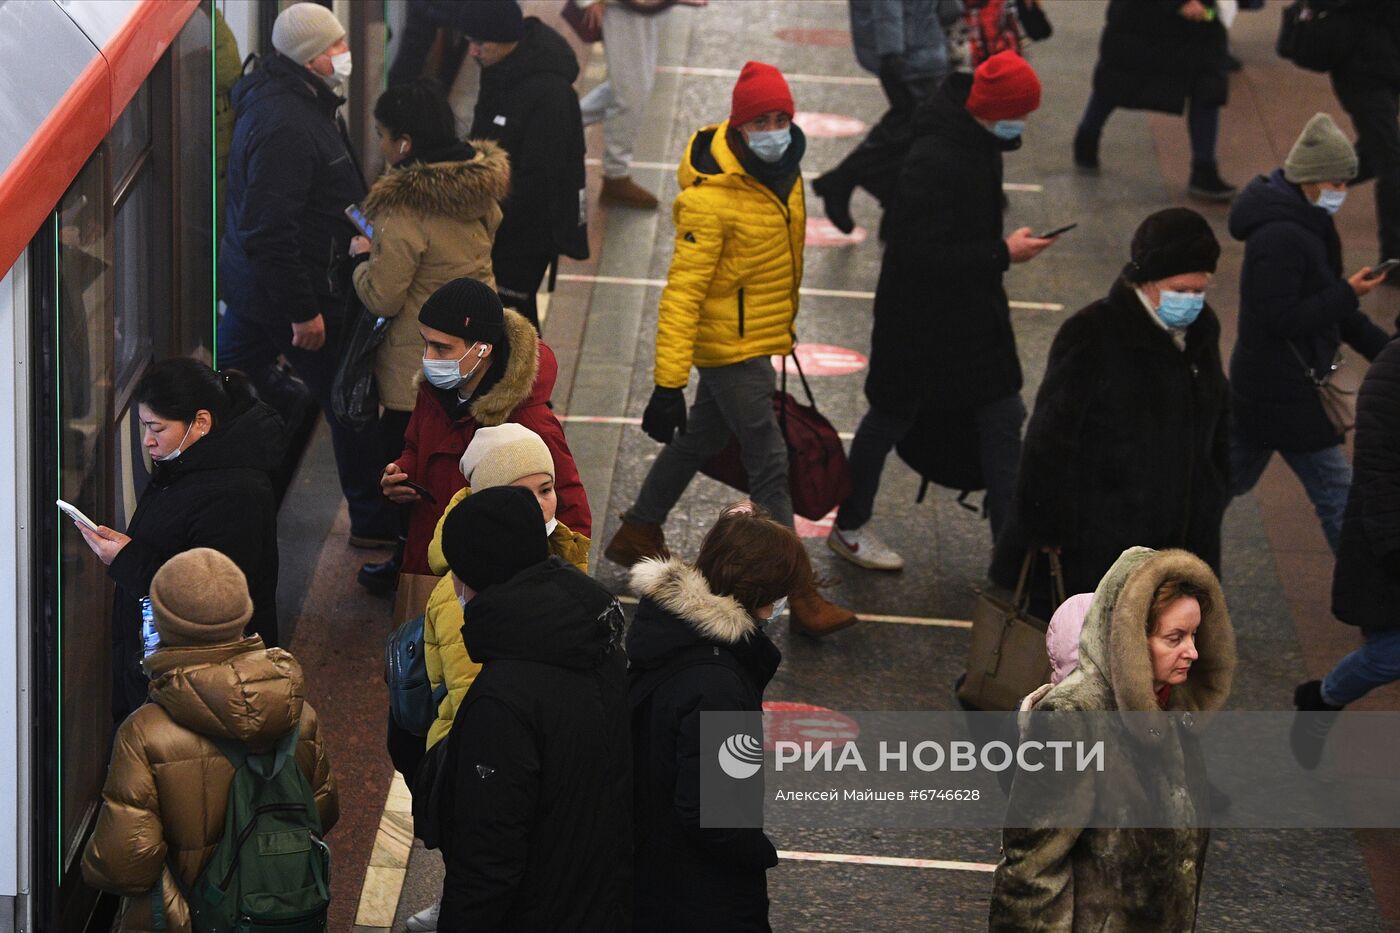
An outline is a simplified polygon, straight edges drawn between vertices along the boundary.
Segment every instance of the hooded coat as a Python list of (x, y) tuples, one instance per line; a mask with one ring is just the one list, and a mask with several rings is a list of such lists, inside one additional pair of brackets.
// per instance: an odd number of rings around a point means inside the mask
[[(1112, 106), (1182, 114), (1188, 98), (1200, 106), (1219, 107), (1227, 103), (1229, 88), (1227, 31), (1218, 16), (1208, 21), (1192, 22), (1178, 13), (1184, 0), (1111, 0), (1100, 41), (1099, 58), (1093, 76), (1093, 94)], [(1206, 6), (1214, 8), (1214, 0), (1203, 0)]]
[(280, 417), (268, 406), (258, 402), (185, 449), (175, 461), (158, 462), (125, 532), (133, 539), (119, 551), (107, 570), (116, 585), (113, 607), (114, 718), (119, 722), (147, 699), (147, 677), (142, 671), (141, 599), (148, 595), (155, 572), (173, 555), (195, 547), (210, 547), (228, 556), (245, 575), (255, 609), (246, 630), (261, 637), (267, 646), (279, 643), (276, 597), (278, 574), (277, 507), (270, 474), (280, 466), (284, 444), (284, 430)]
[[(294, 757), (312, 789), (323, 834), (331, 829), (338, 819), (338, 797), (316, 712), (306, 700), (301, 665), (283, 649), (266, 649), (255, 635), (228, 645), (161, 648), (146, 660), (153, 700), (128, 717), (117, 732), (96, 827), (83, 853), (82, 870), (88, 885), (129, 897), (121, 928), (128, 933), (168, 930), (172, 933), (192, 933), (188, 907), (171, 875), (172, 866), (184, 887), (192, 886), (223, 836), (226, 802), (235, 768), (209, 737), (241, 743), (256, 752), (266, 752), (297, 725), (300, 729)], [(159, 892), (167, 926), (157, 926), (153, 914), (153, 896)]]
[(390, 410), (412, 411), (417, 395), (417, 377), (420, 372), (424, 345), (418, 329), (418, 313), (424, 302), (443, 284), (468, 276), (494, 286), (491, 262), (492, 240), (503, 216), (499, 204), (509, 190), (510, 168), (504, 149), (491, 141), (480, 141), (472, 158), (463, 158), (467, 149), (459, 145), (440, 153), (425, 152), (422, 159), (389, 170), (372, 188), (363, 208), (375, 229), (369, 259), (354, 268), (353, 282), (360, 299), (372, 314), (393, 319), (376, 357), (375, 378), (380, 400)]
[(1132, 286), (1119, 279), (1107, 297), (1075, 313), (1057, 333), (1025, 436), (1013, 516), (996, 543), (991, 576), (1000, 586), (1013, 587), (1028, 547), (1060, 546), (1067, 593), (1091, 591), (1124, 549), (1137, 545), (1189, 550), (1217, 569), (1221, 562), (1220, 528), (1228, 497), (1227, 387), (1219, 353), (1219, 322), (1208, 304), (1186, 331), (1184, 352), (1152, 317)]
[(588, 259), (584, 138), (579, 100), (573, 86), (579, 75), (579, 63), (567, 40), (534, 16), (524, 19), (524, 34), (516, 48), (499, 63), (483, 69), (469, 138), (497, 141), (508, 155), (512, 171), (511, 193), (503, 205), (504, 217), (495, 237), (495, 256), (566, 256), (576, 259)]
[(1332, 609), (1338, 620), (1370, 630), (1385, 630), (1400, 627), (1400, 339), (1395, 339), (1377, 356), (1359, 390), (1354, 441), (1353, 478), (1343, 519), (1332, 590)]
[(423, 500), (413, 506), (402, 573), (429, 576), (428, 549), (437, 523), (453, 495), (466, 485), (458, 463), (478, 428), (510, 422), (520, 424), (539, 434), (551, 451), (555, 468), (559, 520), (586, 537), (591, 531), (591, 516), (586, 495), (560, 423), (548, 405), (559, 369), (554, 354), (524, 317), (509, 308), (505, 312), (505, 339), (496, 345), (493, 366), (469, 403), (459, 403), (456, 390), (442, 391), (422, 382), (405, 437), (405, 449), (396, 461), (412, 481), (426, 487), (436, 499), (436, 504)]
[(1235, 198), (1229, 214), (1230, 234), (1245, 243), (1238, 336), (1230, 363), (1231, 412), (1235, 431), (1255, 445), (1283, 451), (1314, 451), (1343, 443), (1325, 414), (1307, 370), (1326, 373), (1343, 341), (1357, 349), (1367, 360), (1373, 359), (1390, 338), (1361, 311), (1358, 298), (1344, 277), (1340, 240), (1331, 215), (1308, 201), (1277, 169), (1269, 176), (1257, 176)]
[(616, 931), (630, 929), (632, 787), (621, 610), (608, 590), (555, 556), (481, 592), (468, 603), (462, 634), (469, 653), (483, 665), (454, 720), (446, 748), (452, 795), (441, 830), (446, 867), (439, 930), (527, 930)]
[[(1229, 696), (1236, 660), (1234, 635), (1218, 580), (1201, 560), (1184, 552), (1131, 548), (1123, 554), (1100, 583), (1080, 637), (1079, 667), (1038, 701), (1028, 716), (1033, 733), (1038, 713), (1056, 711), (1150, 714), (1125, 718), (1106, 747), (1106, 772), (1120, 774), (1132, 768), (1136, 746), (1153, 749), (1158, 767), (1141, 770), (1138, 782), (1086, 782), (1081, 797), (1065, 805), (1085, 813), (1150, 805), (1155, 813), (1170, 814), (1173, 828), (1141, 829), (1093, 828), (1005, 828), (1002, 854), (994, 876), (989, 928), (993, 933), (1187, 931), (1193, 930), (1209, 834), (1195, 825), (1202, 820), (1201, 804), (1207, 799), (1204, 766), (1198, 743), (1196, 714), (1222, 709)], [(1212, 604), (1195, 635), (1199, 656), (1184, 684), (1172, 687), (1165, 711), (1155, 696), (1146, 624), (1156, 587), (1171, 578), (1190, 580), (1210, 594)], [(1034, 812), (1041, 772), (1021, 771), (1016, 774), (1009, 808), (1014, 812)]]
[(627, 636), (634, 762), (636, 856), (635, 887), (635, 929), (649, 931), (769, 931), (766, 871), (778, 863), (775, 848), (761, 829), (700, 828), (700, 718), (705, 711), (761, 711), (764, 690), (780, 664), (782, 654), (735, 599), (714, 594), (700, 571), (673, 558), (644, 560), (631, 570), (632, 587), (641, 600)]
[(1017, 394), (1023, 382), (1002, 276), (1011, 263), (1003, 235), (1003, 152), (1019, 147), (1019, 141), (1002, 142), (981, 124), (964, 107), (973, 80), (969, 75), (951, 74), (941, 89), (915, 112), (910, 128), (915, 137), (902, 163), (896, 193), (882, 222), (881, 235), (886, 245), (875, 298), (870, 365), (864, 389), (872, 407), (892, 414), (913, 415), (925, 408), (967, 409)]

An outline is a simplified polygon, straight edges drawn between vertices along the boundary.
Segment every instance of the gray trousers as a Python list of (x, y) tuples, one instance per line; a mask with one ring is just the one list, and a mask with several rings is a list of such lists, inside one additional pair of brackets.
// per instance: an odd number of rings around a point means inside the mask
[(732, 433), (737, 439), (750, 488), (750, 498), (769, 512), (776, 521), (791, 527), (794, 519), (789, 491), (787, 449), (773, 409), (772, 397), (776, 387), (776, 374), (767, 355), (727, 366), (699, 369), (698, 390), (688, 416), (686, 433), (679, 435), (658, 454), (626, 519), (645, 524), (662, 525), (702, 464), (723, 449)]

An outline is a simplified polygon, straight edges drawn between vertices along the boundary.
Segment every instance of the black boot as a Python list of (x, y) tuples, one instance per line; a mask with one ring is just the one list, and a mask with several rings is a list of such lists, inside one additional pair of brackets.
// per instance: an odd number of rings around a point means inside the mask
[(1290, 732), (1290, 745), (1295, 758), (1304, 769), (1312, 770), (1316, 768), (1322, 756), (1327, 736), (1336, 719), (1336, 715), (1343, 707), (1329, 704), (1323, 699), (1321, 691), (1321, 680), (1312, 680), (1299, 685), (1294, 691), (1294, 704), (1298, 712), (1293, 721)]
[(1223, 180), (1218, 173), (1217, 164), (1213, 161), (1208, 162), (1193, 162), (1188, 187), (1188, 194), (1196, 199), (1212, 202), (1228, 202), (1235, 194), (1236, 188)]
[(849, 203), (855, 185), (839, 167), (817, 178), (813, 183), (812, 189), (823, 201), (826, 217), (834, 226), (844, 234), (850, 234), (856, 226), (849, 210)]
[(1086, 133), (1081, 129), (1076, 132), (1073, 142), (1073, 156), (1075, 165), (1079, 168), (1087, 170), (1097, 171), (1099, 167), (1099, 138)]
[(395, 593), (406, 547), (406, 538), (400, 538), (389, 560), (377, 563), (365, 563), (360, 569), (357, 576), (358, 583), (375, 596), (388, 597)]

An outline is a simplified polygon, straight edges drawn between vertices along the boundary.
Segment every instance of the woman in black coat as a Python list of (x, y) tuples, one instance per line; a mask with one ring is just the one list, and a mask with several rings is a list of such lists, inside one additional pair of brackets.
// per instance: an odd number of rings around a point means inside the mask
[[(1221, 250), (1207, 221), (1194, 211), (1174, 207), (1149, 216), (1133, 235), (1132, 259), (1105, 298), (1075, 313), (1057, 333), (1027, 430), (1012, 521), (997, 543), (991, 574), (998, 585), (1013, 587), (1028, 551), (1055, 550), (1061, 555), (1067, 593), (1092, 591), (1122, 552), (1130, 547), (1181, 548), (1196, 554), (1219, 573), (1221, 520), (1228, 501), (1227, 388), (1219, 350), (1219, 323), (1203, 296)], [(1035, 608), (1048, 613), (1048, 586), (1040, 586)]]
[(1236, 190), (1219, 177), (1215, 155), (1220, 110), (1229, 98), (1227, 31), (1217, 16), (1215, 0), (1110, 0), (1090, 97), (1074, 139), (1074, 160), (1081, 168), (1098, 169), (1099, 137), (1114, 108), (1141, 109), (1177, 114), (1186, 109), (1193, 163), (1187, 192), (1194, 197), (1210, 201), (1228, 201)]
[[(782, 655), (762, 629), (782, 609), (774, 603), (811, 585), (813, 571), (798, 537), (747, 503), (724, 514), (707, 535), (694, 567), (675, 559), (645, 559), (632, 569), (632, 586), (641, 601), (625, 642), (629, 663), (634, 768), (635, 898), (634, 928), (639, 931), (769, 931), (766, 871), (778, 862), (775, 849), (761, 828), (700, 828), (700, 755), (700, 730), (703, 711), (761, 712), (764, 689), (778, 668)], [(762, 818), (762, 781), (751, 804)]]
[(1357, 157), (1349, 141), (1325, 113), (1313, 117), (1291, 150), (1283, 168), (1252, 180), (1232, 205), (1229, 221), (1231, 235), (1245, 243), (1238, 336), (1231, 360), (1231, 496), (1241, 495), (1253, 488), (1275, 451), (1279, 451), (1302, 483), (1317, 512), (1330, 547), (1336, 553), (1352, 470), (1343, 447), (1344, 438), (1323, 411), (1312, 375), (1326, 375), (1344, 341), (1370, 360), (1384, 347), (1389, 337), (1360, 311), (1359, 300), (1380, 282), (1367, 279), (1369, 267), (1343, 279), (1340, 241), (1332, 217), (1345, 198), (1347, 182), (1357, 174)]
[(141, 667), (143, 656), (142, 604), (156, 571), (173, 555), (198, 546), (216, 549), (232, 559), (246, 576), (255, 607), (247, 632), (261, 636), (268, 648), (278, 645), (276, 594), (278, 571), (276, 506), (269, 474), (280, 464), (285, 440), (282, 421), (270, 407), (257, 401), (245, 376), (233, 370), (220, 373), (193, 359), (177, 358), (153, 365), (136, 385), (132, 398), (144, 428), (144, 442), (153, 462), (153, 472), (124, 534), (104, 525), (93, 531), (78, 523), (77, 527), (117, 584), (112, 613), (113, 715), (117, 723), (146, 701), (147, 679)]

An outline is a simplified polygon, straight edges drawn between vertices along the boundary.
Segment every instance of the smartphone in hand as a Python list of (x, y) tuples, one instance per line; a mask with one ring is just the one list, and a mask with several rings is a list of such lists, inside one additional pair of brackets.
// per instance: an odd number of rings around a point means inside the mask
[(56, 503), (59, 508), (63, 513), (77, 524), (81, 525), (94, 532), (98, 531), (99, 526), (75, 506), (59, 498)]
[(373, 227), (358, 205), (352, 204), (345, 208), (344, 213), (354, 226), (365, 236), (370, 239), (373, 239), (374, 233)]
[(436, 505), (437, 501), (434, 495), (423, 486), (408, 480), (404, 480), (397, 484), (409, 488), (430, 504)]
[(1389, 259), (1380, 263), (1371, 269), (1369, 273), (1363, 278), (1368, 281), (1373, 281), (1383, 277), (1393, 269), (1400, 265), (1400, 259)]
[(1077, 222), (1055, 228), (1045, 233), (1038, 233), (1032, 234), (1035, 238), (1046, 239), (1052, 238), (1069, 231), (1077, 227)]

